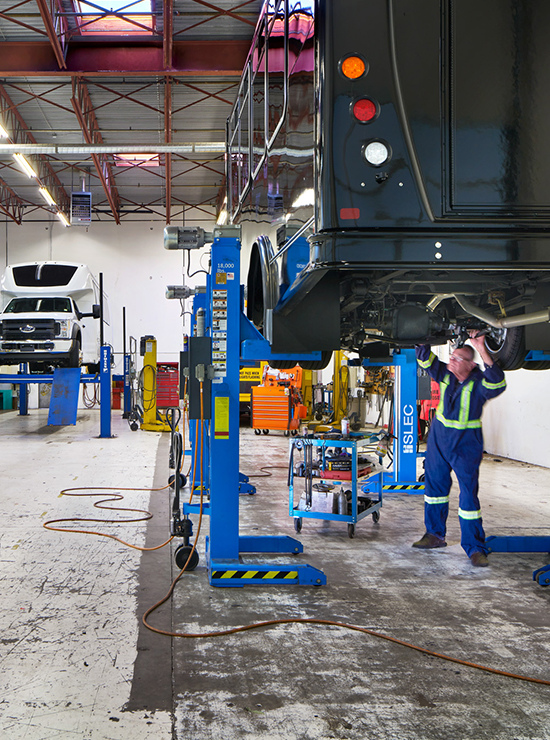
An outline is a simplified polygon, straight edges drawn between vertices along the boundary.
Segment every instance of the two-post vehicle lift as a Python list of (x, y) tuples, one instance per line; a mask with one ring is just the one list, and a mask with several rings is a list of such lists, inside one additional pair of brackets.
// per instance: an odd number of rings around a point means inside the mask
[[(100, 372), (94, 375), (81, 372), (81, 368), (56, 368), (53, 373), (29, 373), (27, 363), (22, 363), (19, 367), (19, 372), (15, 374), (0, 374), (0, 383), (11, 383), (19, 386), (19, 415), (26, 416), (29, 412), (28, 405), (27, 388), (29, 384), (48, 383), (64, 382), (62, 370), (74, 370), (78, 377), (77, 384), (99, 383), (100, 391), (100, 438), (111, 438), (111, 348), (108, 344), (100, 347)], [(62, 421), (54, 418), (49, 424), (59, 424), (74, 423), (74, 421)], [(74, 404), (74, 416), (76, 419), (76, 406), (78, 399), (76, 395), (72, 400)], [(62, 393), (62, 397), (66, 394)]]

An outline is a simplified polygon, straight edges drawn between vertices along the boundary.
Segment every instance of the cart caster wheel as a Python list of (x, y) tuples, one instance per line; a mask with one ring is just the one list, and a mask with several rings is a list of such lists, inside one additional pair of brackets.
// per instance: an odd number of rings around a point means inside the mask
[[(187, 480), (184, 474), (180, 473), (179, 474), (179, 485), (180, 489), (184, 487), (186, 484)], [(170, 475), (168, 479), (168, 483), (171, 489), (174, 489), (175, 485), (175, 475)]]
[(295, 531), (299, 534), (301, 532), (302, 528), (302, 518), (294, 518), (294, 527)]
[(139, 427), (138, 426), (137, 422), (131, 422), (130, 425), (130, 429), (133, 431), (137, 431)]
[(546, 587), (550, 585), (550, 573), (549, 571), (545, 571), (538, 574), (536, 580), (539, 585), (543, 587)]
[(349, 524), (348, 525), (348, 536), (350, 539), (354, 538), (355, 534), (355, 525), (351, 523)]
[(290, 432), (287, 430), (284, 431), (284, 436), (287, 437), (291, 436), (290, 435)]
[(373, 511), (372, 517), (373, 523), (376, 524), (378, 523), (380, 519), (380, 515), (378, 511), (374, 512)]
[[(184, 566), (192, 550), (192, 546), (182, 544), (176, 550), (174, 556), (177, 567), (181, 570)], [(199, 555), (195, 549), (186, 568), (186, 572), (195, 570), (199, 562)]]
[(261, 435), (261, 431), (262, 430), (254, 428), (256, 429), (254, 429), (254, 434), (257, 435)]
[(269, 433), (269, 429), (263, 429), (262, 432), (264, 435), (268, 435)]
[(291, 433), (292, 436), (297, 436), (298, 432), (297, 430), (292, 430)]

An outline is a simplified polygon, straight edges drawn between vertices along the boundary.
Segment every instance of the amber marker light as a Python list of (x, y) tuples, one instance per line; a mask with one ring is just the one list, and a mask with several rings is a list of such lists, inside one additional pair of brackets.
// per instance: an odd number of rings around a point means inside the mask
[(340, 67), (342, 74), (349, 79), (357, 79), (364, 75), (366, 70), (365, 62), (359, 56), (349, 56), (341, 61)]

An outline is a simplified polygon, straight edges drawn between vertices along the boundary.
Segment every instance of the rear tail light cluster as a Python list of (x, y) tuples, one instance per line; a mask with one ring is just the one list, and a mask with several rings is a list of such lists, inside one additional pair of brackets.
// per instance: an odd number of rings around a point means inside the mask
[[(363, 96), (354, 100), (350, 107), (350, 113), (356, 121), (362, 124), (368, 124), (375, 120), (380, 115), (380, 105), (370, 97)], [(365, 144), (362, 149), (362, 154), (366, 162), (373, 167), (383, 167), (391, 158), (391, 147), (384, 140), (374, 139)], [(359, 54), (351, 54), (342, 58), (339, 63), (340, 73), (349, 80), (356, 80), (366, 75), (368, 71), (368, 64)]]

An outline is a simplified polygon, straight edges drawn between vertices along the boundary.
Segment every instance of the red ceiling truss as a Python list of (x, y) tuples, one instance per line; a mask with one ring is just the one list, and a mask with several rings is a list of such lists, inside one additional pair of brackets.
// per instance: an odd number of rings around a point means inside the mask
[(60, 69), (66, 69), (65, 57), (69, 33), (69, 28), (67, 18), (61, 15), (63, 9), (60, 0), (36, 0), (51, 46)]
[[(164, 110), (164, 121), (165, 143), (171, 143), (172, 139), (172, 85), (171, 78), (166, 78), (165, 83)], [(166, 210), (166, 225), (170, 224), (171, 216), (172, 188), (172, 166), (171, 154), (167, 152), (165, 155), (165, 188)]]
[[(13, 102), (3, 85), (0, 85), (0, 111), (4, 122), (11, 134), (9, 139), (10, 143), (37, 143), (36, 139), (29, 129), (17, 107)], [(54, 169), (45, 155), (37, 155), (34, 163), (37, 169), (41, 185), (47, 188), (59, 206), (65, 213), (69, 213), (70, 203), (70, 198)]]
[[(80, 78), (73, 78), (73, 94), (71, 101), (85, 139), (88, 144), (102, 144), (103, 140), (86, 83)], [(120, 200), (113, 173), (109, 156), (104, 154), (91, 154), (92, 158), (116, 223), (120, 224), (119, 210)]]
[[(225, 119), (233, 102), (262, 0), (161, 0), (151, 4), (151, 12), (132, 12), (132, 0), (120, 10), (111, 10), (107, 0), (88, 0), (82, 6), (75, 0), (21, 0), (5, 8), (0, 13), (0, 79), (0, 116), (10, 135), (9, 143), (52, 143), (64, 144), (63, 131), (89, 145), (132, 143), (132, 131), (141, 130), (137, 143), (223, 142)], [(100, 182), (105, 194), (93, 199), (98, 212), (119, 222), (131, 212), (147, 210), (169, 223), (194, 208), (210, 220), (215, 214), (219, 189), (223, 187), (224, 155), (213, 149), (204, 154), (198, 149), (190, 156), (167, 152), (157, 155), (161, 166), (146, 167), (144, 161), (129, 159), (127, 165), (113, 153), (89, 153), (66, 158), (57, 154), (32, 156), (39, 183), (47, 187), (61, 210), (69, 214), (73, 175), (86, 176), (96, 192)], [(0, 164), (0, 211), (19, 224), (32, 209), (48, 207), (20, 195), (24, 190), (10, 180), (17, 168), (5, 155)]]
[(25, 203), (22, 200), (9, 186), (1, 177), (0, 180), (0, 210), (16, 223), (20, 225), (22, 221)]

